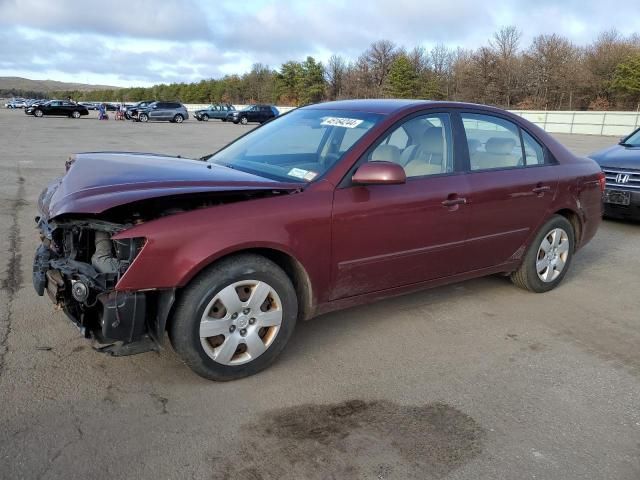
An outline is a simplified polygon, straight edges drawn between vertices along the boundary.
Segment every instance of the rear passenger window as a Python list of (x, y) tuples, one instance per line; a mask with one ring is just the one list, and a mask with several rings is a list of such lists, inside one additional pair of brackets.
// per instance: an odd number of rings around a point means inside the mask
[(507, 168), (524, 166), (524, 161), (522, 157), (522, 148), (518, 128), (515, 124), (497, 117), (479, 114), (461, 114), (468, 144), (471, 170), (481, 170)]
[(534, 165), (540, 165), (545, 163), (544, 152), (542, 147), (533, 137), (523, 130), (522, 129), (522, 134), (524, 150), (525, 154), (525, 162), (527, 166)]

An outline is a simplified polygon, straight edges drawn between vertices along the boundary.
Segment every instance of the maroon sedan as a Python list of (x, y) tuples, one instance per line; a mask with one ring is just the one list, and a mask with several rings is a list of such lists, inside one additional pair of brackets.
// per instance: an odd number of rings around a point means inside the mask
[(147, 154), (102, 152), (77, 154), (68, 160), (66, 174), (47, 187), (40, 196), (38, 224), (43, 239), (34, 259), (33, 280), (38, 295), (47, 294), (106, 354), (125, 355), (160, 349), (166, 329), (176, 351), (196, 373), (212, 380), (229, 380), (253, 374), (268, 366), (284, 348), (298, 320), (354, 305), (430, 287), (492, 274), (509, 275), (516, 285), (537, 293), (554, 289), (567, 273), (573, 254), (593, 237), (601, 221), (604, 177), (595, 161), (574, 156), (544, 131), (521, 118), (495, 108), (460, 103), (388, 100), (364, 100), (326, 103), (297, 109), (247, 134), (216, 153), (196, 160)]

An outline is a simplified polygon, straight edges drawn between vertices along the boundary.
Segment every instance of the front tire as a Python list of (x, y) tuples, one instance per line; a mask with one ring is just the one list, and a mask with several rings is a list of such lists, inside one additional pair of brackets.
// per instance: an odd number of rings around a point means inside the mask
[(71, 117), (75, 119), (79, 119), (81, 115), (79, 111), (73, 111), (71, 115)]
[(203, 114), (205, 115), (202, 115), (202, 121), (208, 122), (207, 121), (209, 120), (209, 116), (207, 114)]
[(39, 118), (42, 117), (43, 117), (43, 111), (39, 109), (36, 109), (34, 112), (34, 116)]
[(284, 348), (294, 330), (298, 313), (297, 296), (290, 279), (281, 268), (271, 261), (261, 256), (252, 254), (243, 254), (224, 259), (208, 268), (192, 281), (176, 303), (175, 312), (169, 328), (169, 334), (173, 347), (181, 358), (195, 373), (210, 380), (221, 381), (233, 380), (255, 374), (270, 365)]
[(529, 247), (521, 265), (511, 276), (512, 282), (519, 287), (537, 293), (542, 293), (553, 289), (559, 285), (568, 271), (575, 248), (575, 233), (572, 225), (564, 216), (555, 215), (542, 226)]
[(247, 117), (241, 117), (240, 122), (242, 125), (246, 125), (248, 124), (248, 120)]
[(138, 119), (139, 121), (144, 123), (148, 122), (149, 118), (147, 114), (143, 113), (141, 113), (140, 115), (139, 113)]

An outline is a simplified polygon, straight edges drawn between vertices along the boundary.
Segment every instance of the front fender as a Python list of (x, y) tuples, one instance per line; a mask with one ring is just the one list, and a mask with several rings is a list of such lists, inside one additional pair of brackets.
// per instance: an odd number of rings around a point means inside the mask
[(315, 291), (327, 291), (330, 273), (330, 242), (332, 191), (306, 191), (301, 193), (243, 201), (185, 212), (147, 222), (118, 233), (113, 239), (145, 237), (147, 242), (116, 286), (118, 291), (176, 288), (186, 285), (195, 275), (212, 262), (227, 255), (249, 249), (266, 248), (283, 252), (298, 261), (307, 272)]

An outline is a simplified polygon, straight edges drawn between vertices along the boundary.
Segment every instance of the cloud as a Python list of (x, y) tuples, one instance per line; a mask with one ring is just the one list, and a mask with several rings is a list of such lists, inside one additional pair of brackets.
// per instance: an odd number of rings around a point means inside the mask
[(100, 34), (111, 37), (151, 38), (166, 40), (179, 40), (206, 39), (209, 35), (209, 26), (202, 5), (193, 0), (24, 0), (3, 0), (0, 4), (0, 25), (13, 26), (23, 26), (44, 31), (63, 33), (85, 33)]
[(382, 0), (366, 2), (331, 0), (304, 2), (293, 0), (247, 0), (243, 1), (175, 0), (0, 0), (0, 75), (15, 72), (34, 77), (44, 74), (67, 80), (77, 74), (82, 81), (87, 78), (106, 78), (119, 85), (144, 84), (171, 81), (191, 81), (245, 71), (254, 63), (268, 64), (276, 68), (288, 59), (303, 60), (308, 54), (323, 60), (335, 52), (353, 60), (374, 41), (385, 38), (408, 48), (418, 45), (429, 47), (441, 43), (454, 47), (475, 48), (486, 43), (493, 33), (503, 25), (515, 25), (523, 32), (523, 47), (536, 35), (543, 33), (558, 33), (578, 44), (590, 43), (599, 32), (615, 27), (625, 35), (640, 31), (640, 16), (628, 14), (636, 10), (636, 0), (618, 0), (615, 8), (603, 1), (566, 0), (562, 2), (555, 0), (497, 0), (486, 2), (471, 0)]

